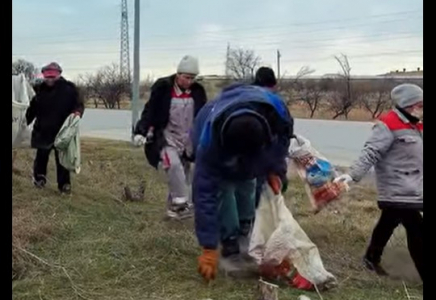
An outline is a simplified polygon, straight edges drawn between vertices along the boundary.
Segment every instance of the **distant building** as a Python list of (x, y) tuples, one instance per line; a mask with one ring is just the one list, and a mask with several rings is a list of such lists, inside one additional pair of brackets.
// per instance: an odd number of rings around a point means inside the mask
[(417, 70), (409, 70), (409, 71), (404, 68), (400, 71), (401, 70), (392, 71), (383, 75), (388, 75), (396, 77), (399, 76), (412, 76), (416, 77), (420, 76), (423, 77), (423, 70), (420, 68), (415, 69)]

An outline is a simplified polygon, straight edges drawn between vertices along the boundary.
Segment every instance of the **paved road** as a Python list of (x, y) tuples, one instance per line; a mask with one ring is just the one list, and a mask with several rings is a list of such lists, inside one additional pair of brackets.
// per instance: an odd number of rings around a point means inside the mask
[[(360, 150), (370, 133), (372, 124), (368, 122), (355, 122), (335, 121), (317, 120), (297, 119), (295, 122), (295, 131), (309, 139), (317, 150), (319, 151), (335, 164), (342, 166), (349, 166), (352, 162), (359, 154)], [(131, 119), (131, 111), (87, 109), (83, 118), (81, 127), (82, 135), (87, 137), (104, 138), (116, 140), (130, 141)]]

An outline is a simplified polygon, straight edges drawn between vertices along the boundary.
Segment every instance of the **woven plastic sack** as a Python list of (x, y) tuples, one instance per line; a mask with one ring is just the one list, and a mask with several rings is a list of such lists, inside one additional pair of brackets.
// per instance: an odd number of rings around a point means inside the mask
[(58, 150), (59, 156), (59, 161), (62, 166), (68, 170), (77, 174), (79, 174), (81, 169), (81, 154), (79, 130), (80, 117), (75, 115), (71, 114), (66, 120), (62, 126), (55, 139), (54, 146)]
[(334, 183), (333, 180), (338, 174), (333, 165), (312, 146), (309, 140), (300, 135), (296, 135), (296, 137), (292, 139), (289, 149), (289, 158), (297, 171), (299, 177), (303, 180), (307, 194), (314, 212), (317, 213), (323, 209), (327, 204), (340, 199), (344, 192), (348, 190), (348, 185), (342, 182)]
[(33, 89), (25, 77), (23, 73), (19, 75), (12, 75), (12, 148), (26, 147), (30, 147), (31, 129), (27, 125), (25, 114), (31, 100), (35, 94)]
[[(294, 218), (292, 214), (287, 207), (282, 194), (275, 195), (268, 183), (264, 185), (255, 219), (250, 240), (248, 253), (255, 261), (261, 270), (274, 269), (278, 269), (284, 271), (279, 275), (287, 277), (283, 279), (295, 282), (296, 277), (302, 277), (318, 287), (336, 284), (336, 278), (324, 268), (317, 246), (312, 242)], [(297, 272), (291, 272), (293, 268)]]

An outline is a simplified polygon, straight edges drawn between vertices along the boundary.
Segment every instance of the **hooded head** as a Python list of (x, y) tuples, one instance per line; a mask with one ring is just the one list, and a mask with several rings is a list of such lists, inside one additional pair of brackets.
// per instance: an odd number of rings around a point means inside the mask
[(255, 75), (255, 80), (253, 84), (259, 86), (273, 89), (276, 86), (277, 82), (274, 71), (271, 68), (267, 67), (260, 67), (257, 71)]
[(234, 155), (248, 155), (256, 153), (269, 143), (270, 139), (270, 130), (266, 120), (261, 116), (255, 113), (245, 113), (234, 116), (231, 116), (224, 122), (221, 136), (222, 144), (226, 151)]
[(194, 57), (189, 55), (187, 55), (182, 58), (177, 68), (176, 82), (179, 87), (183, 89), (189, 89), (192, 84), (193, 83), (195, 78), (199, 73), (199, 64), (197, 58)]
[(395, 105), (400, 108), (404, 110), (413, 116), (421, 120), (423, 116), (423, 90), (418, 86), (414, 84), (401, 84), (393, 89), (391, 93), (391, 97)]
[(41, 71), (44, 78), (44, 80), (48, 86), (52, 86), (61, 76), (62, 72), (62, 69), (58, 63), (54, 62), (51, 63), (43, 67)]

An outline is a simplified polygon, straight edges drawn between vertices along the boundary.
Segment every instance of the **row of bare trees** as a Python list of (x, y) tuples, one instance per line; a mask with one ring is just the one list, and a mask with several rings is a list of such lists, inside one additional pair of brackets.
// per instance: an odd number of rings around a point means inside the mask
[(121, 75), (120, 68), (115, 64), (103, 67), (93, 74), (80, 75), (77, 83), (81, 91), (84, 98), (93, 102), (95, 107), (99, 107), (100, 102), (105, 108), (109, 109), (120, 108), (120, 104), (123, 99), (130, 99), (131, 90), (130, 79)]
[[(391, 78), (385, 78), (370, 80), (354, 80), (351, 73), (351, 67), (347, 56), (343, 54), (334, 58), (338, 63), (340, 71), (333, 76), (326, 77), (321, 79), (310, 79), (306, 77), (316, 71), (307, 66), (302, 67), (293, 79), (282, 78), (278, 78), (278, 90), (290, 105), (295, 104), (303, 104), (309, 112), (309, 117), (313, 118), (316, 112), (322, 109), (327, 110), (332, 114), (332, 118), (336, 119), (342, 116), (347, 120), (351, 111), (355, 109), (364, 109), (370, 114), (372, 118), (376, 118), (386, 110), (392, 106), (390, 98), (390, 92), (394, 86), (402, 82)], [(226, 67), (231, 81), (248, 81), (253, 80), (255, 72), (261, 64), (261, 58), (256, 55), (254, 51), (240, 48), (238, 49), (229, 49), (228, 55), (226, 59)], [(417, 84), (423, 85), (422, 81)]]
[(370, 114), (372, 118), (376, 118), (383, 112), (392, 106), (390, 98), (390, 91), (397, 83), (390, 79), (381, 79), (366, 81), (349, 80), (345, 81), (341, 78), (325, 78), (317, 80), (303, 80), (297, 84), (293, 82), (288, 84), (283, 82), (282, 92), (289, 105), (300, 104), (305, 106), (309, 113), (309, 117), (313, 118), (316, 112), (320, 111), (321, 109), (326, 110), (332, 113), (332, 118), (336, 119), (341, 116), (348, 119), (350, 112), (354, 109), (364, 109)]
[[(278, 91), (290, 105), (300, 104), (309, 112), (309, 117), (313, 118), (318, 111), (327, 110), (332, 114), (332, 118), (336, 119), (342, 116), (347, 119), (351, 111), (356, 108), (365, 109), (374, 119), (391, 106), (390, 97), (390, 91), (399, 82), (391, 78), (372, 80), (354, 80), (351, 74), (351, 68), (346, 55), (335, 56), (341, 71), (333, 76), (317, 79), (307, 77), (316, 70), (303, 66), (293, 79), (285, 78), (279, 78)], [(104, 67), (91, 74), (80, 75), (76, 83), (85, 99), (93, 103), (96, 108), (102, 105), (108, 109), (121, 108), (121, 101), (131, 99), (131, 80), (122, 76), (118, 65), (113, 64)], [(261, 64), (261, 58), (251, 50), (246, 50), (241, 49), (230, 49), (226, 61), (226, 67), (230, 76), (224, 80), (223, 86), (235, 81), (252, 81), (256, 70)], [(24, 73), (31, 80), (36, 73), (36, 68), (32, 63), (21, 60), (12, 63), (13, 74)], [(152, 84), (152, 79), (148, 78), (142, 82), (140, 89), (140, 97), (143, 99), (147, 98)]]
[[(281, 80), (280, 91), (289, 104), (303, 104), (309, 112), (309, 117), (313, 118), (316, 112), (322, 109), (332, 113), (332, 119), (336, 119), (342, 116), (347, 120), (351, 111), (355, 109), (362, 109), (368, 112), (372, 118), (378, 118), (383, 112), (392, 107), (392, 103), (390, 97), (391, 90), (397, 85), (403, 82), (401, 79), (397, 79), (390, 77), (382, 77), (375, 79), (356, 79), (351, 76), (351, 68), (346, 54), (334, 57), (339, 65), (341, 70), (338, 74), (320, 79), (310, 79), (304, 77), (314, 72), (309, 68), (304, 66), (293, 80)], [(422, 86), (422, 80), (416, 83)]]
[[(106, 109), (121, 109), (121, 101), (130, 101), (132, 92), (131, 87), (131, 82), (130, 78), (127, 78), (121, 74), (119, 66), (114, 64), (99, 69), (96, 73), (93, 74), (79, 75), (78, 85), (87, 101), (92, 101), (96, 109), (102, 104)], [(144, 99), (148, 98), (153, 81), (151, 77), (148, 77), (140, 83), (140, 98)]]

